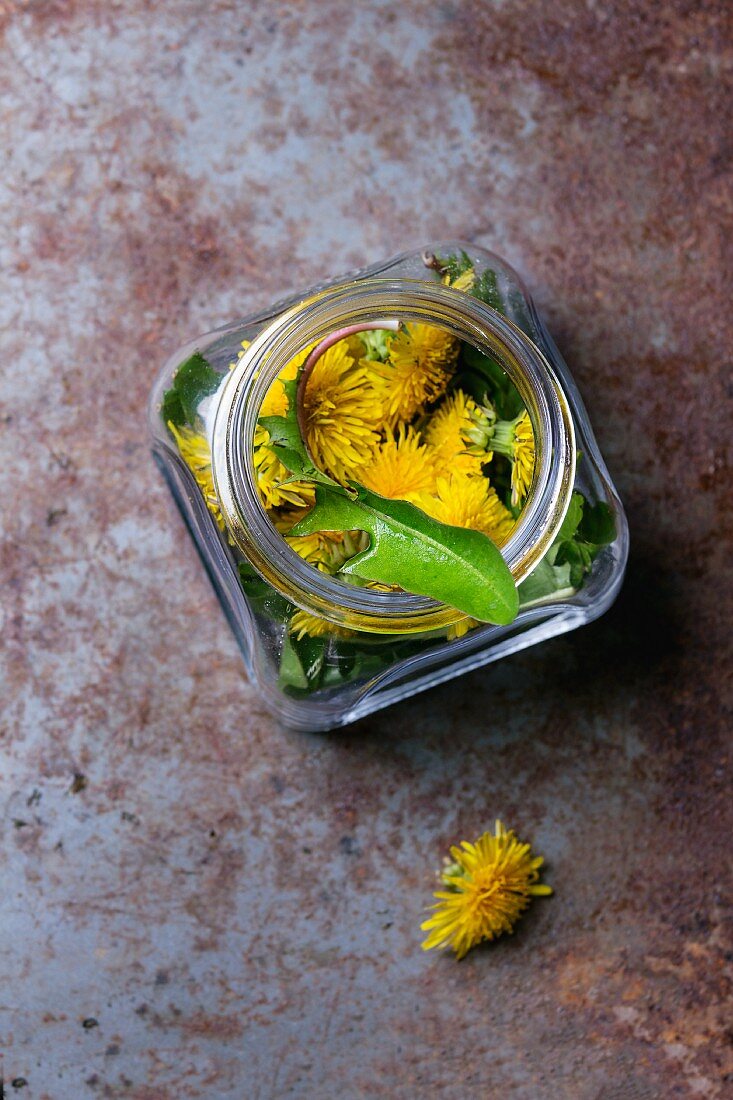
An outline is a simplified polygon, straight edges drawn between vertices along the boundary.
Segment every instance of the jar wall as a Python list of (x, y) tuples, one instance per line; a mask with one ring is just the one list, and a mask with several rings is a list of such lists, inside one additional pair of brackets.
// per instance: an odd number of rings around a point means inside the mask
[(289, 727), (305, 730), (325, 730), (345, 724), (414, 693), (526, 647), (589, 622), (608, 609), (620, 587), (628, 551), (628, 533), (623, 510), (599, 452), (582, 401), (569, 372), (516, 273), (497, 256), (471, 245), (448, 241), (431, 249), (441, 256), (466, 250), (478, 274), (493, 273), (500, 310), (540, 348), (555, 372), (571, 410), (577, 439), (576, 487), (590, 504), (603, 503), (609, 508), (616, 531), (612, 541), (600, 551), (580, 589), (524, 606), (510, 627), (480, 626), (450, 641), (443, 630), (429, 635), (336, 637), (297, 641), (287, 634), (287, 622), (292, 610), (251, 568), (227, 536), (212, 498), (205, 468), (195, 468), (201, 457), (186, 452), (186, 439), (172, 435), (166, 422), (164, 400), (180, 366), (198, 351), (209, 368), (203, 397), (187, 411), (191, 420), (195, 412), (197, 433), (210, 443), (218, 392), (243, 346), (285, 310), (319, 290), (351, 280), (387, 275), (429, 281), (431, 274), (424, 265), (422, 252), (412, 252), (280, 302), (264, 312), (236, 322), (186, 344), (170, 359), (155, 383), (149, 407), (154, 453), (186, 521), (243, 652), (247, 670), (271, 708)]

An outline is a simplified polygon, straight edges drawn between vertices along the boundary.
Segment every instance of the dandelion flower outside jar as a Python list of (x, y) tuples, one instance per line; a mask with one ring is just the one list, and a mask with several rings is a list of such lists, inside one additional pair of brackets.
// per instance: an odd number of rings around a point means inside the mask
[(589, 621), (608, 608), (620, 586), (627, 556), (627, 524), (573, 381), (516, 274), (502, 260), (483, 249), (451, 243), (409, 254), (292, 299), (190, 343), (163, 369), (149, 405), (154, 451), (189, 525), (242, 649), (250, 675), (279, 718), (294, 728), (321, 730), (341, 725), (424, 688)]

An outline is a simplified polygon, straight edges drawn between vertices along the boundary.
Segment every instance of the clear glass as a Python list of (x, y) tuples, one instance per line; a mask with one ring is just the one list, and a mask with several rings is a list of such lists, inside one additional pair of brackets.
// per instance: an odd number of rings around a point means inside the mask
[[(276, 304), (264, 313), (231, 324), (181, 347), (159, 375), (149, 403), (153, 450), (190, 529), (242, 649), (250, 676), (284, 724), (303, 730), (324, 730), (343, 725), (411, 694), (594, 619), (612, 603), (621, 583), (628, 553), (628, 532), (623, 510), (598, 449), (580, 396), (566, 367), (517, 274), (500, 257), (471, 245), (448, 241), (430, 249), (439, 256), (467, 252), (478, 276), (487, 271), (495, 276), (500, 312), (464, 293), (441, 285), (425, 265), (422, 252), (412, 252)], [(603, 501), (613, 517), (615, 536), (599, 553), (581, 587), (524, 604), (510, 627), (482, 625), (457, 638), (451, 630), (463, 616), (453, 609), (410, 594), (382, 593), (345, 584), (312, 568), (284, 543), (259, 502), (252, 466), (252, 442), (261, 402), (272, 381), (297, 352), (344, 325), (386, 317), (437, 324), (498, 361), (514, 383), (531, 417), (537, 451), (533, 481), (517, 526), (502, 552), (518, 584), (536, 569), (553, 544), (575, 487), (592, 504)], [(160, 411), (179, 366), (198, 350), (222, 380), (197, 406), (198, 420), (212, 454), (213, 489), (220, 515), (213, 516)], [(293, 658), (286, 623), (296, 607), (335, 625), (331, 638), (305, 640), (295, 657), (306, 673), (317, 667), (317, 689), (282, 684), (281, 663)], [(242, 342), (252, 342), (242, 356)]]

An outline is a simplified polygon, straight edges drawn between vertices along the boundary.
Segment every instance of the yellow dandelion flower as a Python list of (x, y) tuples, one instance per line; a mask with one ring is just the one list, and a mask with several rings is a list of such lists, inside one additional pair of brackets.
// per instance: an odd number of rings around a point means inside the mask
[(512, 463), (511, 485), (512, 491), (511, 501), (514, 506), (521, 504), (526, 497), (533, 477), (535, 460), (535, 444), (532, 426), (528, 413), (526, 410), (513, 421), (499, 421), (495, 424), (491, 441), (493, 449), (509, 458)]
[(453, 394), (446, 398), (431, 416), (424, 430), (424, 438), (432, 452), (439, 468), (470, 474), (481, 474), (482, 465), (491, 460), (491, 452), (471, 453), (468, 448), (472, 446), (469, 433), (473, 428), (472, 416), (478, 415), (478, 407), (475, 401), (461, 390), (456, 390)]
[(389, 584), (377, 581), (366, 581), (362, 578), (349, 574), (344, 574), (340, 579), (349, 584), (358, 587), (369, 589), (376, 592), (385, 593), (401, 592), (405, 591), (398, 585), (394, 584)]
[(544, 861), (542, 857), (532, 857), (530, 845), (519, 841), (513, 831), (509, 831), (497, 820), (494, 835), (486, 832), (474, 843), (463, 841), (460, 847), (451, 847), (452, 864), (443, 871), (441, 878), (446, 888), (435, 892), (434, 914), (420, 926), (430, 933), (421, 946), (424, 950), (451, 946), (460, 960), (477, 943), (491, 940), (503, 933), (510, 933), (533, 896), (546, 896), (552, 893), (551, 887), (539, 883), (539, 869)]
[(436, 326), (410, 323), (400, 330), (389, 343), (389, 358), (385, 364), (373, 363), (374, 372), (381, 376), (386, 384), (385, 415), (391, 425), (412, 419), (425, 405), (434, 401), (443, 393), (455, 367), (459, 351), (459, 341), (447, 331)]
[(280, 534), (284, 535), (288, 534), (294, 525), (306, 516), (311, 509), (308, 507), (297, 507), (283, 506), (281, 507), (268, 509), (268, 515), (273, 525)]
[(357, 472), (368, 460), (379, 439), (378, 431), (382, 418), (381, 402), (376, 398), (368, 370), (376, 364), (356, 360), (350, 355), (345, 341), (341, 341), (325, 351), (316, 362), (305, 388), (303, 407), (306, 443), (317, 466), (341, 483), (357, 477)]
[[(297, 354), (280, 373), (278, 377), (269, 388), (260, 409), (259, 416), (285, 416), (288, 410), (288, 401), (282, 383), (294, 380), (299, 369), (303, 364), (314, 345), (310, 345)], [(237, 359), (229, 363), (229, 371), (233, 370), (239, 362), (252, 342), (244, 339), (241, 343), (241, 349), (237, 353)]]
[(446, 635), (446, 640), (451, 641), (456, 640), (466, 635), (471, 630), (480, 625), (478, 620), (468, 617), (464, 617), (447, 628)]
[(208, 441), (204, 435), (186, 426), (177, 428), (170, 420), (167, 426), (174, 437), (181, 457), (191, 471), (202, 494), (209, 510), (214, 517), (220, 530), (224, 531), (225, 525), (214, 486), (211, 462), (211, 453)]
[(338, 625), (299, 609), (292, 617), (287, 630), (299, 640), (306, 636), (314, 638), (323, 637), (328, 635), (345, 638), (354, 636), (354, 632)]
[(288, 411), (289, 404), (281, 378), (277, 378), (270, 386), (262, 402), (259, 413), (259, 417), (278, 416), (285, 417)]
[(512, 504), (516, 506), (526, 498), (533, 477), (535, 461), (535, 445), (533, 431), (529, 415), (526, 410), (518, 420), (515, 428), (513, 452), (513, 462), (511, 479), (512, 493)]
[(463, 473), (437, 478), (435, 494), (422, 493), (416, 501), (420, 508), (439, 521), (449, 525), (477, 530), (489, 536), (497, 545), (501, 545), (510, 536), (514, 523), (512, 515), (499, 499), (494, 489), (484, 477), (467, 476)]
[(289, 408), (289, 404), (284, 387), (284, 383), (295, 380), (299, 370), (315, 345), (310, 345), (305, 348), (294, 357), (281, 372), (269, 388), (263, 400), (259, 413), (259, 417), (276, 416), (285, 416)]
[(444, 276), (443, 282), (454, 289), (466, 292), (470, 292), (476, 281), (476, 274), (472, 265), (459, 275), (452, 281), (449, 275)]
[(315, 346), (311, 344), (302, 349), (297, 355), (290, 360), (286, 367), (280, 372), (279, 379), (284, 382), (293, 381), (297, 376), (299, 370)]
[(270, 509), (285, 506), (299, 508), (312, 507), (315, 501), (314, 487), (312, 483), (303, 481), (287, 482), (290, 473), (269, 446), (270, 434), (259, 424), (255, 429), (253, 459), (257, 486), (265, 508)]
[(368, 463), (359, 470), (359, 481), (366, 487), (386, 498), (413, 501), (421, 492), (433, 490), (436, 478), (436, 468), (431, 455), (415, 430), (401, 426), (398, 432), (376, 447)]
[(369, 544), (369, 536), (363, 531), (338, 531), (326, 532), (322, 531), (307, 535), (286, 537), (287, 544), (306, 561), (320, 571), (333, 574), (339, 570), (347, 560), (366, 549)]

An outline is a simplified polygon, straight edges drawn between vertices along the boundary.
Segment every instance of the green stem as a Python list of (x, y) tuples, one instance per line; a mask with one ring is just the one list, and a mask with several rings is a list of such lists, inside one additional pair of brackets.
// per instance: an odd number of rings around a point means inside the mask
[(522, 412), (518, 417), (511, 421), (498, 420), (494, 423), (490, 437), (487, 444), (488, 448), (512, 460), (514, 459), (514, 451), (515, 433), (516, 427), (523, 414)]

